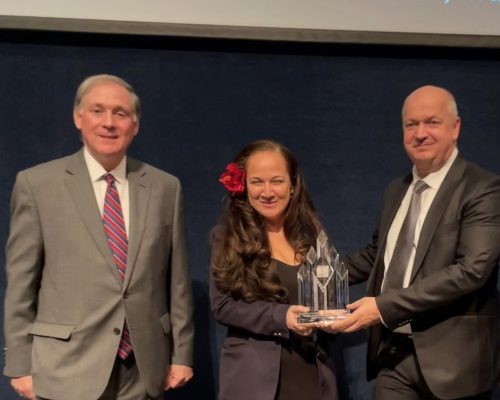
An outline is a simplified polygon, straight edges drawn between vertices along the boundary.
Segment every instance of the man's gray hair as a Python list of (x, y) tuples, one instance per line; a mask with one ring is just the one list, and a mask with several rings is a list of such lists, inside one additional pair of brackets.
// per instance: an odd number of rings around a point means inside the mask
[(122, 79), (116, 76), (107, 74), (99, 74), (97, 75), (89, 76), (80, 84), (77, 90), (74, 101), (74, 109), (75, 111), (79, 109), (83, 100), (83, 99), (90, 89), (99, 83), (107, 82), (111, 82), (119, 85), (126, 89), (130, 93), (131, 97), (134, 116), (137, 121), (140, 119), (141, 111), (141, 106), (139, 98), (133, 88), (129, 83)]
[(402, 107), (401, 114), (404, 112), (407, 100), (416, 92), (421, 90), (425, 88), (433, 88), (443, 92), (448, 97), (447, 102), (448, 111), (455, 117), (459, 118), (458, 108), (457, 103), (453, 94), (448, 90), (442, 87), (435, 86), (431, 85), (426, 85), (416, 89), (406, 97)]

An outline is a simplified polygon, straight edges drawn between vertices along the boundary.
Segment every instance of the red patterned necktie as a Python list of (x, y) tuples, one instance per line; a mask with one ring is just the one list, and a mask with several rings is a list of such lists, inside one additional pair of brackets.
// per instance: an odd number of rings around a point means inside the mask
[[(119, 195), (116, 188), (114, 175), (107, 174), (103, 177), (107, 183), (107, 188), (104, 202), (103, 221), (105, 232), (107, 237), (108, 245), (111, 251), (122, 281), (124, 280), (127, 263), (128, 242), (122, 210)], [(118, 350), (118, 355), (121, 359), (125, 360), (133, 351), (129, 334), (126, 322), (125, 322)]]

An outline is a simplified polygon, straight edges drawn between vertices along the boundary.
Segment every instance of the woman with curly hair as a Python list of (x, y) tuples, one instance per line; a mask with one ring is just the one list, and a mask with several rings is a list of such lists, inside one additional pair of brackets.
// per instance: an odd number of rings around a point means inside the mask
[(328, 355), (328, 334), (297, 323), (297, 315), (308, 308), (297, 305), (297, 271), (322, 228), (304, 184), (303, 178), (296, 159), (282, 144), (268, 140), (260, 140), (247, 145), (221, 175), (220, 181), (229, 192), (224, 213), (219, 223), (212, 232), (212, 265), (210, 291), (212, 309), (217, 321), (228, 327), (220, 358), (219, 400), (304, 400), (334, 400), (338, 398), (336, 379), (332, 362)]

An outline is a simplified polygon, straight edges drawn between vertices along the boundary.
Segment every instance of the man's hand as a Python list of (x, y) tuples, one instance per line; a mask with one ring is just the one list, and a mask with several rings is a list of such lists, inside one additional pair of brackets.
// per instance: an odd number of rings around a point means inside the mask
[(374, 325), (381, 322), (380, 313), (375, 300), (375, 297), (365, 297), (347, 306), (347, 307), (351, 312), (346, 319), (336, 321), (319, 326), (320, 328), (329, 333), (348, 333), (357, 331)]
[(31, 400), (36, 400), (35, 394), (33, 390), (33, 383), (31, 374), (23, 377), (15, 378), (11, 378), (11, 385), (18, 395), (24, 398)]
[(191, 367), (181, 365), (171, 364), (168, 368), (165, 387), (164, 391), (171, 389), (175, 389), (183, 386), (191, 379), (193, 375), (193, 371)]

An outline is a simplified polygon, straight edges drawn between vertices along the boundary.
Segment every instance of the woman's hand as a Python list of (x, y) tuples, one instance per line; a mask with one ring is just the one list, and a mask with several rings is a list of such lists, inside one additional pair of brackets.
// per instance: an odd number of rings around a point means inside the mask
[(288, 309), (286, 316), (286, 324), (288, 329), (297, 334), (303, 336), (308, 336), (312, 333), (314, 326), (303, 324), (298, 323), (298, 314), (301, 312), (305, 312), (310, 311), (308, 307), (296, 305), (291, 305)]

